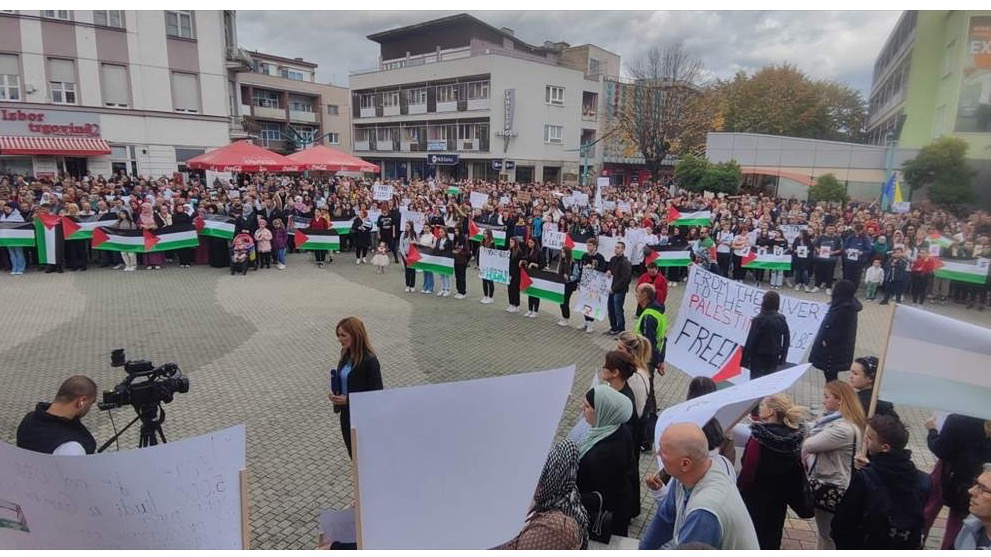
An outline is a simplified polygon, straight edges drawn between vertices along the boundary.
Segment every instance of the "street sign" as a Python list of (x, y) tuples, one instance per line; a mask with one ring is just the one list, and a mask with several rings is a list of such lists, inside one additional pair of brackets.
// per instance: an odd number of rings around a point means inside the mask
[(493, 170), (501, 170), (502, 168), (502, 160), (493, 160), (492, 159), (491, 164)]
[(506, 160), (504, 166), (505, 170), (508, 171), (515, 170), (515, 161), (510, 161)]
[(431, 165), (457, 165), (459, 162), (459, 155), (453, 154), (431, 154), (427, 156), (427, 162)]

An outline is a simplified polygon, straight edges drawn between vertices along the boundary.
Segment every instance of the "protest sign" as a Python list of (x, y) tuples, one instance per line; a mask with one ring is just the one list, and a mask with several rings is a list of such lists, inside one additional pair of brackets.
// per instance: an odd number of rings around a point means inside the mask
[(572, 208), (575, 204), (575, 200), (572, 195), (562, 196), (561, 201), (565, 208)]
[(245, 427), (240, 425), (204, 435), (135, 450), (76, 457), (57, 456), (29, 451), (0, 442), (0, 499), (5, 501), (2, 508), (13, 509), (11, 520), (0, 518), (0, 549), (117, 549), (140, 550), (243, 549), (242, 528), (246, 502), (242, 500), (241, 473), (245, 466)]
[(413, 227), (417, 234), (421, 234), (426, 221), (426, 216), (423, 212), (413, 211), (401, 211), (400, 232), (405, 231), (406, 227), (406, 222), (409, 221), (413, 222)]
[(392, 199), (393, 195), (394, 187), (391, 185), (374, 184), (373, 189), (373, 199), (377, 201), (388, 201)]
[(572, 194), (576, 204), (580, 206), (584, 207), (589, 205), (589, 195), (585, 193), (576, 193), (578, 192)]
[(632, 214), (631, 203), (621, 201), (616, 204), (616, 208), (623, 214)]
[(778, 227), (787, 241), (790, 247), (796, 238), (800, 236), (801, 232), (807, 229), (809, 225), (801, 224), (783, 224)]
[(510, 280), (509, 274), (510, 254), (508, 250), (501, 250), (481, 247), (479, 250), (479, 275), (481, 279), (488, 280), (501, 284), (509, 284)]
[(561, 250), (564, 246), (567, 234), (563, 232), (558, 232), (555, 225), (552, 223), (548, 223), (553, 228), (549, 229), (545, 226), (543, 234), (542, 243), (543, 247), (554, 250)]
[[(617, 242), (623, 240), (623, 238), (602, 235), (598, 235), (598, 252), (604, 256), (607, 262), (614, 254), (614, 250)], [(628, 250), (626, 252), (628, 255)]]
[(585, 269), (582, 275), (577, 292), (577, 299), (573, 309), (585, 316), (601, 321), (606, 317), (608, 310), (608, 299), (612, 280), (602, 272), (589, 269)]
[(499, 197), (499, 204), (502, 206), (509, 206), (511, 202), (510, 197), (504, 195)]
[(469, 198), (470, 204), (475, 209), (481, 208), (488, 203), (489, 199), (488, 195), (484, 193), (472, 191)]
[[(354, 393), (350, 395), (351, 418), (356, 438), (354, 460), (356, 469), (360, 542), (362, 549), (487, 549), (515, 538), (524, 522), (572, 387), (575, 367), (561, 369), (458, 382)], [(431, 438), (444, 441), (440, 451), (436, 443), (424, 442), (423, 432), (430, 432)]]
[(603, 201), (603, 204), (602, 209), (607, 212), (616, 210), (617, 204), (615, 201)]
[(379, 232), (378, 223), (378, 218), (382, 215), (382, 211), (378, 209), (370, 209), (367, 211), (368, 219), (371, 223), (372, 227), (372, 232)]
[[(752, 318), (759, 314), (764, 291), (692, 266), (680, 309), (674, 324), (668, 331), (667, 361), (691, 376), (707, 376), (716, 381), (743, 382), (749, 380), (749, 372), (739, 365)], [(780, 310), (788, 322), (791, 340), (787, 361), (793, 363), (801, 362), (812, 343), (828, 308), (826, 304), (781, 295)]]
[(899, 214), (908, 213), (911, 209), (911, 203), (906, 201), (899, 202), (893, 202), (892, 207), (893, 212)]
[(610, 186), (610, 178), (608, 177), (598, 177), (597, 180), (596, 184), (598, 188), (601, 188)]

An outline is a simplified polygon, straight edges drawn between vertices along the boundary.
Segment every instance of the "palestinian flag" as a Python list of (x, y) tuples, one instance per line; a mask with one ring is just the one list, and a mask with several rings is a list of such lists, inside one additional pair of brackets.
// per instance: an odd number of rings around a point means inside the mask
[(455, 186), (448, 186), (445, 191), (447, 194), (452, 195), (457, 195), (461, 193), (461, 189), (459, 187)]
[(939, 245), (943, 249), (949, 249), (953, 243), (952, 239), (942, 235), (937, 232), (934, 232), (927, 238), (930, 245)]
[(351, 228), (353, 220), (335, 220), (331, 222), (331, 230), (335, 231), (340, 235), (349, 235), (351, 232)]
[(439, 253), (435, 253), (433, 249), (423, 246), (411, 244), (408, 253), (406, 254), (407, 266), (417, 270), (432, 272), (445, 275), (454, 275), (454, 264), (453, 255)]
[(672, 224), (676, 226), (710, 226), (712, 223), (712, 215), (711, 211), (700, 211), (683, 213), (673, 207), (668, 210), (667, 220), (668, 224)]
[(495, 246), (500, 247), (506, 247), (507, 239), (506, 227), (495, 226), (469, 221), (469, 240), (481, 242), (483, 238), (483, 234), (486, 229), (491, 230)]
[(300, 250), (340, 250), (340, 238), (338, 233), (333, 230), (317, 230), (306, 228), (308, 229), (296, 229), (294, 239), (296, 248)]
[(235, 234), (235, 226), (232, 218), (219, 215), (207, 215), (204, 217), (198, 217), (194, 219), (194, 224), (197, 232), (200, 236), (204, 236), (232, 240)]
[(586, 237), (582, 235), (569, 233), (565, 236), (564, 247), (569, 247), (572, 251), (572, 256), (574, 261), (580, 261), (587, 252), (587, 240), (593, 236), (589, 235)]
[(35, 235), (36, 243), (38, 254), (38, 262), (42, 264), (57, 265), (57, 242), (62, 241), (62, 236), (60, 228), (62, 219), (58, 215), (46, 214), (37, 216), (34, 218)]
[(564, 279), (557, 274), (552, 272), (535, 269), (521, 269), (520, 282), (520, 293), (532, 296), (559, 305), (564, 303), (565, 293), (565, 286)]
[(33, 224), (28, 222), (4, 222), (0, 224), (0, 247), (33, 247), (36, 245), (35, 228)]
[(691, 252), (687, 247), (662, 245), (653, 245), (647, 247), (653, 252), (646, 256), (645, 260), (658, 267), (688, 267), (692, 264)]
[(936, 267), (934, 273), (934, 277), (956, 281), (984, 285), (987, 280), (989, 272), (989, 260), (985, 258), (980, 258), (976, 260), (962, 261), (935, 260)]
[[(78, 217), (62, 216), (62, 223), (64, 235), (66, 240), (91, 239), (95, 228), (102, 224), (97, 215), (86, 217)], [(104, 227), (109, 223), (106, 221), (102, 221)]]
[(777, 271), (785, 271), (791, 269), (792, 259), (791, 255), (787, 254), (776, 255), (772, 253), (759, 253), (752, 251), (750, 254), (742, 258), (742, 267), (750, 269), (761, 269)]
[(137, 253), (148, 253), (169, 251), (178, 249), (195, 248), (199, 244), (195, 227), (188, 225), (174, 225), (154, 230), (127, 230), (105, 227), (99, 227), (93, 230), (92, 243), (92, 249)]

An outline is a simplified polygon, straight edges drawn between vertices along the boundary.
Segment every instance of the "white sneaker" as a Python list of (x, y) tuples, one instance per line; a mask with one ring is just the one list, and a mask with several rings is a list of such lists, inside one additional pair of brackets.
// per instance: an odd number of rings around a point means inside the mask
[(531, 311), (526, 314), (526, 317), (531, 318), (535, 318), (537, 317), (537, 313)]
[(367, 259), (364, 257), (361, 258), (361, 263), (363, 264), (367, 264)]
[(128, 266), (130, 267), (126, 267), (122, 270), (125, 272), (132, 272), (136, 271), (136, 267), (134, 266)]
[(810, 291), (810, 289), (808, 285), (805, 285), (804, 288), (804, 292), (809, 293)]
[(450, 295), (450, 291), (448, 290), (444, 290), (442, 294), (443, 297), (449, 297)]
[(570, 320), (561, 318), (556, 324), (562, 327), (566, 327), (570, 325)]
[(423, 289), (421, 292), (423, 294), (431, 294), (432, 292), (432, 290)]
[(511, 305), (507, 307), (506, 311), (512, 313), (519, 313), (520, 309), (519, 310), (519, 306), (513, 306)]
[(464, 299), (466, 296), (462, 294), (459, 293), (452, 296), (456, 299)]
[(584, 329), (586, 333), (593, 333), (594, 331), (594, 325), (591, 323), (587, 323)]
[(677, 287), (678, 283), (679, 285), (678, 281), (670, 281), (669, 284), (670, 287)]
[(277, 265), (277, 269), (281, 270), (285, 270), (287, 265), (280, 263), (278, 264)]
[(436, 295), (439, 297), (443, 296), (444, 295), (444, 291), (443, 290), (439, 290)]
[(825, 293), (827, 296), (831, 296), (831, 292), (832, 292), (831, 288), (827, 288), (825, 291)]
[(361, 260), (357, 258), (356, 259), (356, 265), (360, 265), (361, 264)]
[(115, 270), (120, 270), (126, 267), (125, 266), (123, 263), (121, 263), (116, 265), (112, 268)]
[(794, 287), (795, 292), (796, 291), (799, 291), (801, 287), (801, 285), (796, 284)]
[(814, 286), (811, 290), (807, 291), (811, 293), (816, 293), (820, 291), (820, 288), (817, 286)]
[(487, 297), (486, 297), (481, 300), (482, 305), (483, 304), (492, 304), (494, 301), (494, 299)]

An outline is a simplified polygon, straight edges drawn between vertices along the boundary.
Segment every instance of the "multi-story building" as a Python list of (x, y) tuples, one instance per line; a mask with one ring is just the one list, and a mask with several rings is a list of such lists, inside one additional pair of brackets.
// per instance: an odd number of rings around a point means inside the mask
[(0, 11), (0, 171), (51, 177), (56, 173), (107, 175), (117, 172), (157, 177), (184, 170), (183, 161), (244, 135), (234, 101), (236, 72), (249, 70), (248, 60), (237, 47), (236, 16), (233, 11), (44, 10)]
[(991, 11), (906, 11), (902, 15), (875, 61), (873, 84), (869, 103), (868, 134), (870, 143), (884, 145), (896, 140), (900, 148), (919, 149), (941, 136), (955, 136), (969, 143), (968, 158), (978, 172), (974, 184), (987, 201), (991, 201), (991, 125)]
[[(354, 154), (380, 165), (386, 178), (430, 176), (552, 182), (579, 181), (583, 160), (580, 146), (594, 142), (600, 133), (599, 107), (602, 99), (602, 75), (619, 75), (621, 57), (593, 45), (571, 46), (566, 43), (545, 42), (543, 46), (533, 46), (517, 38), (511, 29), (498, 29), (465, 13), (371, 35), (367, 38), (380, 44), (380, 63), (376, 69), (351, 73), (353, 146)], [(589, 153), (590, 176), (601, 158), (593, 147)]]
[(290, 153), (318, 142), (350, 153), (351, 148), (350, 111), (350, 96), (348, 88), (316, 83), (317, 64), (298, 58), (287, 58), (251, 51), (252, 72), (239, 74), (240, 110), (246, 130), (252, 135), (257, 144), (278, 152)]

